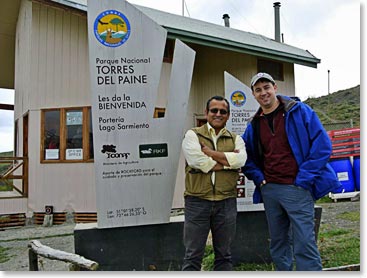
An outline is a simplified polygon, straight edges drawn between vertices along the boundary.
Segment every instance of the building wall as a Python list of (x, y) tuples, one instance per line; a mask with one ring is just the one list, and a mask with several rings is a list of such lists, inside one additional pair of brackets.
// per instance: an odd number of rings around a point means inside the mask
[[(224, 95), (224, 71), (226, 71), (235, 77), (246, 85), (250, 87), (250, 81), (253, 75), (257, 74), (257, 57), (250, 55), (220, 49), (216, 49), (209, 47), (196, 45), (192, 46), (196, 52), (196, 57), (194, 69), (193, 85), (191, 90), (192, 102), (191, 113), (196, 114), (203, 114), (205, 109), (206, 102), (211, 96), (218, 95)], [(284, 63), (284, 81), (276, 81), (278, 88), (278, 92), (285, 95), (294, 96), (295, 92), (294, 75), (294, 65), (289, 63)]]
[(40, 163), (40, 128), (41, 114), (39, 110), (29, 112), (29, 162), (29, 191), (28, 206), (31, 212), (43, 212), (45, 205), (53, 205), (55, 212), (69, 211), (84, 212), (96, 212), (96, 204), (94, 176), (94, 170), (93, 163)]
[(95, 196), (94, 171), (93, 163), (70, 163), (40, 164), (41, 128), (41, 109), (49, 108), (90, 106), (88, 53), (87, 36), (87, 20), (85, 16), (27, 0), (22, 0), (17, 27), (15, 99), (15, 119), (19, 119), (19, 148), (18, 155), (23, 155), (22, 142), (23, 138), (22, 129), (22, 116), (27, 112), (29, 116), (29, 187), (28, 208), (29, 212), (43, 212), (45, 205), (53, 205), (55, 212), (70, 210), (81, 212), (91, 212), (96, 211)]
[[(25, 113), (29, 113), (29, 191), (28, 210), (37, 212), (44, 211), (44, 205), (53, 205), (55, 213), (67, 210), (81, 212), (91, 212), (96, 211), (94, 173), (93, 163), (40, 163), (41, 109), (50, 108), (90, 106), (90, 100), (87, 25), (86, 15), (56, 8), (27, 0), (22, 0), (17, 27), (15, 96), (15, 118), (19, 120), (19, 143), (22, 139), (22, 117)], [(190, 45), (196, 52), (196, 58), (188, 108), (189, 109), (185, 126), (188, 129), (194, 126), (196, 117), (204, 118), (206, 100), (214, 95), (224, 95), (224, 71), (228, 72), (243, 82), (248, 85), (251, 76), (257, 72), (256, 57), (239, 53), (197, 45)], [(183, 207), (184, 175), (184, 159), (181, 153), (173, 203), (173, 207)], [(293, 64), (285, 64), (284, 68), (285, 76), (284, 82), (278, 82), (279, 91), (288, 95), (294, 95), (294, 79)], [(160, 96), (157, 102), (157, 108), (165, 105), (164, 97), (170, 68), (170, 64), (164, 64)], [(23, 155), (20, 142), (18, 155)]]
[[(22, 1), (22, 4), (19, 10), (19, 14), (16, 32), (15, 55), (16, 53), (15, 78), (15, 83), (20, 85), (19, 94), (17, 89), (15, 92), (14, 119), (18, 119), (18, 126), (21, 127), (23, 122), (21, 117), (25, 111), (23, 108), (25, 100), (28, 103), (28, 96), (23, 97), (23, 88), (31, 84), (30, 67), (30, 56), (27, 49), (30, 49), (31, 20), (32, 14), (30, 9), (31, 7), (31, 3), (27, 1)], [(27, 212), (27, 198), (14, 198), (10, 199), (0, 199), (0, 214), (24, 213)], [(19, 196), (18, 192), (0, 192), (0, 197)], [(18, 142), (22, 142), (23, 134), (18, 132)], [(22, 154), (22, 149), (16, 155)], [(22, 143), (17, 145), (21, 147)]]
[(66, 11), (45, 6), (37, 3), (33, 3), (32, 34), (32, 62), (33, 68), (32, 72), (34, 83), (32, 90), (32, 99), (30, 103), (31, 109), (35, 109), (51, 107), (59, 107), (80, 106), (90, 104), (89, 85), (89, 72), (86, 16), (83, 16)]
[(15, 119), (19, 119), (29, 108), (29, 96), (28, 92), (31, 90), (31, 86), (33, 85), (31, 73), (31, 55), (30, 51), (31, 47), (32, 10), (32, 6), (31, 2), (24, 0), (21, 1), (16, 31), (16, 40), (15, 73), (15, 88), (14, 111), (14, 115)]

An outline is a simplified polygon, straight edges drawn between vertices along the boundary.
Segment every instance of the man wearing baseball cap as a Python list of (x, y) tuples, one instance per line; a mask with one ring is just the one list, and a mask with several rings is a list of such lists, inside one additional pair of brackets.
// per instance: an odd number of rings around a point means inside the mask
[(248, 125), (242, 137), (246, 143), (247, 159), (243, 171), (247, 178), (254, 181), (256, 187), (253, 197), (255, 203), (263, 202), (267, 219), (270, 237), (270, 251), (276, 270), (285, 271), (293, 270), (293, 259), (295, 259), (296, 270), (303, 271), (315, 271), (322, 270), (322, 263), (315, 239), (314, 224), (314, 201), (342, 186), (328, 162), (332, 150), (330, 139), (315, 112), (307, 105), (283, 95), (276, 95), (278, 87), (273, 77), (267, 73), (261, 72), (253, 76), (250, 83), (253, 95), (260, 105), (259, 109)]
[(258, 73), (252, 77), (251, 82), (251, 90), (255, 84), (261, 79), (265, 79), (269, 81), (274, 85), (275, 85), (275, 82), (272, 76), (267, 73), (260, 72)]

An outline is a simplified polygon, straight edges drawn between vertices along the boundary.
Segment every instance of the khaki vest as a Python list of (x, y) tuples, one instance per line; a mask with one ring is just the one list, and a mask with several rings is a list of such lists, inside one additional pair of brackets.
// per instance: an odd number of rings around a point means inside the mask
[[(212, 171), (205, 173), (197, 169), (192, 168), (186, 164), (185, 173), (186, 173), (185, 182), (185, 189), (184, 196), (189, 195), (212, 201), (217, 201), (237, 196), (236, 189), (237, 181), (239, 177), (239, 173), (237, 169), (229, 169), (215, 172), (215, 184), (213, 184), (211, 179)], [(226, 152), (234, 152), (236, 135), (228, 131), (227, 131), (219, 137), (217, 141), (217, 151)], [(214, 144), (210, 135), (206, 124), (200, 127), (191, 129), (197, 134), (200, 143), (203, 143), (214, 150)]]

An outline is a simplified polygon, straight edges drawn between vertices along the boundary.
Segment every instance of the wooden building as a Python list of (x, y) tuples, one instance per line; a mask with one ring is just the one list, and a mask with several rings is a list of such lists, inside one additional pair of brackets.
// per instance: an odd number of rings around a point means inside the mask
[[(43, 215), (46, 206), (52, 206), (54, 212), (63, 215), (68, 211), (83, 221), (82, 215), (92, 215), (96, 211), (91, 120), (91, 103), (89, 75), (86, 0), (2, 0), (0, 4), (0, 63), (1, 67), (0, 88), (10, 88), (15, 90), (14, 112), (15, 116), (15, 157), (19, 158), (17, 162), (25, 161), (23, 165), (13, 172), (13, 176), (23, 170), (22, 179), (13, 183), (18, 186), (18, 190), (0, 192), (0, 215), (24, 214), (28, 217)], [(169, 75), (173, 50), (173, 40), (177, 37), (196, 51), (196, 57), (190, 95), (189, 111), (186, 124), (187, 128), (198, 125), (204, 118), (205, 101), (212, 95), (224, 95), (224, 71), (228, 72), (246, 84), (257, 71), (268, 71), (276, 80), (280, 92), (291, 96), (295, 93), (294, 63), (314, 68), (321, 61), (309, 52), (260, 35), (144, 7), (135, 6), (169, 31), (168, 32), (160, 89), (160, 98), (157, 103), (157, 114), (158, 118), (164, 112), (166, 87)], [(184, 160), (181, 156), (176, 185), (173, 208), (183, 207)], [(71, 155), (70, 149), (82, 150), (82, 155), (77, 157)], [(79, 137), (78, 142), (72, 142), (75, 136)], [(72, 123), (73, 116), (76, 121)]]

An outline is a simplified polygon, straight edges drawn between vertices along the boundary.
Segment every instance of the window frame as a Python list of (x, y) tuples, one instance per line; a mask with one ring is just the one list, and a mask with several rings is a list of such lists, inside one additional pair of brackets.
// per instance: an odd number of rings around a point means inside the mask
[[(71, 107), (53, 108), (41, 109), (40, 147), (40, 162), (48, 164), (51, 163), (85, 163), (94, 162), (94, 158), (90, 158), (90, 154), (89, 129), (90, 124), (88, 122), (92, 120), (90, 116), (91, 106), (79, 106), (77, 107)], [(71, 110), (81, 110), (83, 114), (82, 123), (82, 131), (83, 141), (82, 145), (83, 153), (83, 159), (66, 159), (67, 140), (67, 136), (66, 113)], [(59, 135), (60, 133), (59, 152), (59, 159), (45, 159), (45, 112), (49, 111), (60, 111)]]
[(207, 119), (205, 115), (203, 114), (194, 114), (194, 123), (195, 127), (199, 127), (207, 123)]
[(18, 143), (19, 141), (18, 140), (19, 130), (18, 132), (19, 126), (19, 121), (17, 118), (14, 123), (14, 150), (13, 152), (14, 156), (18, 156), (18, 152), (19, 148)]

